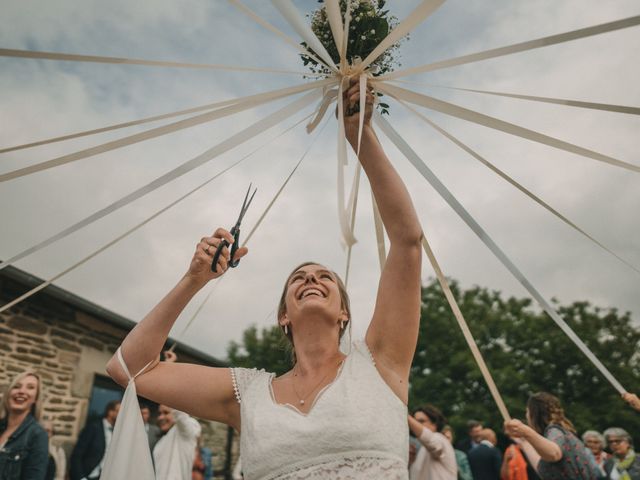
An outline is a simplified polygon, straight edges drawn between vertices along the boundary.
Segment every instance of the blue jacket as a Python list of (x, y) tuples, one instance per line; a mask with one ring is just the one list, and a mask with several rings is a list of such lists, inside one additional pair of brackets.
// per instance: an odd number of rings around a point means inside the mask
[[(4, 447), (0, 451), (0, 480), (45, 480), (48, 461), (48, 437), (46, 432), (39, 424), (33, 415), (29, 414), (8, 440)], [(0, 420), (0, 433), (5, 431), (7, 427), (7, 419)]]

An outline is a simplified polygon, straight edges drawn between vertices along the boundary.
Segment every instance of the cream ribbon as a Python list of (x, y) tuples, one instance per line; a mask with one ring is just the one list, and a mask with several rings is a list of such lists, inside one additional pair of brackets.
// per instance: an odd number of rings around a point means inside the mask
[(127, 237), (171, 208), (184, 200), (210, 183), (237, 165), (253, 155), (264, 147), (306, 120), (310, 115), (304, 118), (260, 146), (251, 152), (188, 192), (159, 210), (144, 220), (122, 234), (88, 255), (68, 268), (52, 277), (8, 303), (0, 307), (0, 313), (12, 307), (33, 295), (90, 260), (120, 241)]
[[(298, 168), (306, 157), (328, 123), (327, 121), (312, 141), (274, 196), (267, 206), (263, 211), (244, 241), (242, 246), (246, 246), (250, 240), (289, 182)], [(219, 284), (228, 275), (224, 275), (215, 282), (206, 296), (186, 324), (170, 349), (172, 351), (174, 350), (181, 338), (182, 339), (211, 297)]]
[(272, 3), (285, 19), (315, 53), (323, 59), (325, 64), (333, 71), (337, 73), (337, 68), (334, 62), (320, 41), (308, 25), (302, 16), (290, 0), (272, 0)]
[(485, 231), (466, 210), (452, 194), (419, 157), (416, 153), (385, 119), (379, 113), (375, 112), (375, 120), (385, 134), (396, 146), (410, 162), (491, 251), (539, 304), (552, 319), (596, 367), (620, 394), (626, 391), (609, 371), (589, 349), (555, 310), (537, 290)]
[(0, 48), (0, 56), (37, 59), (68, 61), (100, 63), (138, 65), (181, 68), (209, 69), (253, 72), (304, 75), (310, 74), (303, 72), (254, 67), (233, 66), (217, 64), (202, 64), (148, 60), (101, 56), (60, 53), (25, 50), (9, 49), (4, 49)]
[(144, 118), (127, 122), (107, 126), (96, 129), (84, 131), (25, 144), (0, 149), (0, 153), (5, 153), (17, 150), (24, 149), (81, 137), (143, 124), (193, 113), (204, 111), (212, 110), (245, 101), (255, 96), (241, 97), (213, 103), (191, 108)]
[(297, 93), (306, 91), (332, 83), (332, 79), (325, 79), (250, 96), (237, 99), (236, 103), (224, 108), (201, 114), (166, 125), (155, 128), (82, 150), (0, 175), (0, 182), (6, 181), (79, 160), (139, 142), (191, 127), (246, 110), (265, 103)]
[(326, 113), (328, 108), (333, 101), (335, 101), (338, 93), (338, 89), (336, 88), (326, 90), (320, 103), (317, 108), (312, 121), (306, 126), (307, 133), (311, 133), (315, 129)]
[[(350, 231), (354, 233), (358, 197), (361, 173), (362, 168), (360, 162), (356, 166), (356, 171), (354, 177), (349, 201), (350, 207), (349, 211), (350, 213)], [(345, 274), (345, 287), (348, 286), (351, 258), (353, 245), (348, 246)]]
[(43, 248), (60, 239), (65, 237), (120, 208), (198, 167), (212, 159), (232, 149), (288, 118), (315, 100), (320, 94), (320, 88), (305, 95), (301, 98), (281, 108), (275, 112), (254, 123), (211, 148), (140, 188), (69, 227), (12, 257), (6, 261), (0, 264), (1, 269)]
[(640, 273), (640, 270), (618, 255), (612, 250), (589, 234), (522, 185), (516, 181), (457, 138), (401, 100), (397, 101), (433, 128), (484, 165), (551, 213), (565, 223), (607, 252), (638, 273)]
[[(296, 42), (280, 30), (264, 20), (263, 18), (256, 14), (238, 0), (227, 0), (233, 5), (252, 19), (257, 23), (273, 33), (274, 33), (288, 44), (308, 57), (313, 58), (316, 62), (324, 64), (325, 62), (303, 47), (303, 46)], [(312, 76), (317, 75), (312, 73), (305, 73), (304, 76)]]
[(379, 90), (393, 97), (449, 115), (513, 135), (540, 143), (562, 150), (640, 173), (640, 167), (576, 145), (511, 123), (428, 96), (382, 82), (377, 82), (376, 85)]
[(341, 67), (343, 67), (345, 59), (344, 56), (344, 36), (345, 34), (339, 2), (338, 0), (324, 0), (324, 4), (329, 24), (335, 44), (340, 56)]
[(635, 16), (620, 20), (549, 36), (503, 47), (497, 48), (440, 61), (420, 66), (388, 73), (378, 77), (382, 80), (389, 80), (409, 75), (417, 74), (488, 59), (525, 51), (578, 39), (635, 26), (640, 24), (640, 16)]
[(474, 338), (449, 286), (423, 231), (422, 246), (430, 262), (451, 309), (475, 360), (494, 400), (505, 422), (511, 419), (510, 415), (488, 368)]
[(351, 230), (345, 204), (345, 186), (344, 169), (347, 163), (348, 158), (345, 134), (344, 115), (344, 102), (343, 95), (344, 83), (349, 80), (345, 76), (340, 83), (338, 93), (338, 121), (337, 144), (337, 182), (338, 204), (338, 216), (344, 243), (347, 248), (358, 242)]
[(374, 221), (374, 226), (376, 237), (377, 250), (380, 267), (381, 272), (382, 271), (386, 262), (386, 252), (384, 232), (384, 227), (373, 191), (371, 191), (371, 196), (373, 213)]
[[(547, 97), (518, 94), (483, 90), (443, 86), (435, 86), (438, 88), (444, 88), (454, 90), (471, 92), (517, 99), (576, 107), (620, 113), (636, 115), (640, 115), (640, 107), (636, 107), (601, 103), (589, 102), (575, 100)], [(407, 83), (415, 83), (413, 82), (404, 82), (397, 80), (398, 82)]]
[(433, 12), (443, 4), (445, 0), (423, 0), (401, 23), (394, 28), (362, 62), (361, 64), (356, 67), (354, 73), (358, 74), (362, 72), (385, 51), (400, 40), (414, 29), (418, 25), (428, 18)]

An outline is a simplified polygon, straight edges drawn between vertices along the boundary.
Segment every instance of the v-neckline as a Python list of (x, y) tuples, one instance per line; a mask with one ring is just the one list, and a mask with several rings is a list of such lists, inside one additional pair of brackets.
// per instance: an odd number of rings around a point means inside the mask
[(347, 355), (341, 362), (335, 377), (316, 394), (310, 408), (306, 413), (300, 410), (295, 406), (289, 403), (280, 403), (276, 401), (275, 395), (273, 389), (273, 381), (276, 375), (272, 373), (268, 381), (268, 387), (270, 399), (275, 406), (289, 409), (301, 416), (305, 417), (309, 416), (314, 409), (317, 403), (324, 393), (340, 379), (345, 363), (349, 357)]

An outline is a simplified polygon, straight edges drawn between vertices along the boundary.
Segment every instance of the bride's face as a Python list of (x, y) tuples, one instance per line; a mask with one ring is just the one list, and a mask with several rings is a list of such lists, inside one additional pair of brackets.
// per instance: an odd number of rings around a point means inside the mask
[(321, 265), (312, 264), (303, 266), (298, 269), (290, 276), (287, 284), (285, 320), (294, 328), (296, 323), (304, 320), (306, 315), (315, 314), (320, 314), (336, 325), (342, 320), (348, 320), (343, 307), (337, 279), (333, 273), (325, 267)]

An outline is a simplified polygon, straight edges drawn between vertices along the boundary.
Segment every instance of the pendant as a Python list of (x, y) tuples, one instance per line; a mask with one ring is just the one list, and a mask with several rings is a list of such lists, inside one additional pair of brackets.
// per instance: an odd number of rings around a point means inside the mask
[(305, 403), (305, 401), (301, 399), (300, 402), (299, 400), (300, 405), (304, 405)]

